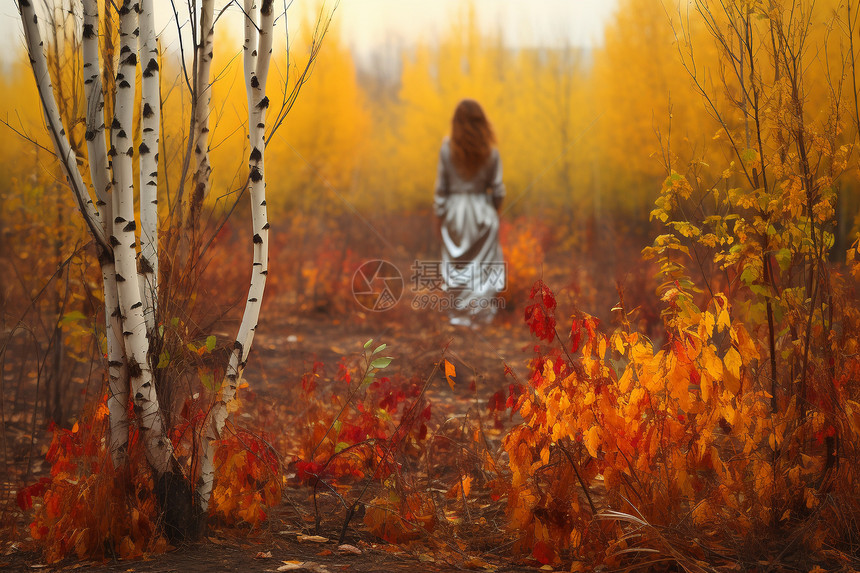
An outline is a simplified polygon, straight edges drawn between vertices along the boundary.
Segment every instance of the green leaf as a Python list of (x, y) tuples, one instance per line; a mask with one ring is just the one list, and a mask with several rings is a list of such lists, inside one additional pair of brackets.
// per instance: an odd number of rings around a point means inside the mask
[(392, 359), (391, 357), (381, 357), (372, 361), (370, 365), (371, 368), (381, 369), (387, 367), (391, 363)]
[(211, 335), (207, 337), (205, 346), (206, 346), (207, 351), (211, 352), (215, 349), (216, 343), (216, 337), (215, 335)]
[(213, 377), (211, 373), (202, 373), (201, 376), (201, 381), (205, 388), (211, 391), (214, 389), (214, 384)]
[(782, 271), (786, 271), (789, 267), (791, 263), (791, 253), (790, 249), (786, 248), (782, 248), (775, 252), (774, 256), (779, 266)]
[(62, 318), (60, 322), (61, 325), (66, 325), (80, 320), (84, 320), (88, 317), (78, 310), (76, 310), (65, 314)]
[(170, 322), (171, 326), (175, 328), (178, 327), (179, 323), (179, 318), (177, 317), (175, 317), (170, 320)]
[(161, 353), (159, 357), (159, 361), (156, 367), (157, 369), (161, 369), (165, 368), (169, 365), (171, 357), (169, 352), (165, 350)]
[(335, 447), (334, 453), (338, 453), (349, 447), (349, 444), (345, 442), (338, 442)]
[(373, 343), (373, 339), (371, 338), (365, 342), (363, 346), (365, 350), (366, 349), (369, 348), (372, 343)]
[(756, 160), (758, 155), (754, 149), (748, 148), (743, 150), (740, 155), (743, 162), (745, 163), (749, 163)]
[(337, 420), (336, 419), (332, 425), (332, 427), (335, 433), (335, 435), (339, 434), (342, 428), (342, 424), (341, 420)]
[(383, 343), (374, 350), (373, 351), (371, 354), (372, 355), (376, 354), (386, 348), (387, 344)]

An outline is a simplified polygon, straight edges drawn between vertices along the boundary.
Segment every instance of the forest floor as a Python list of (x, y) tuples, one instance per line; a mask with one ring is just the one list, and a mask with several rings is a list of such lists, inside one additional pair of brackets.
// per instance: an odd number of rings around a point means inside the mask
[[(505, 526), (504, 501), (492, 501), (486, 488), (470, 496), (467, 522), (454, 529), (447, 524), (408, 543), (388, 544), (367, 531), (358, 515), (345, 528), (346, 510), (333, 495), (319, 495), (316, 510), (311, 486), (295, 481), (295, 453), (288, 450), (291, 424), (301, 423), (304, 405), (298, 397), (302, 376), (317, 363), (323, 363), (329, 391), (334, 385), (334, 374), (342, 357), (360, 355), (367, 339), (387, 344), (384, 354), (394, 358), (385, 374), (399, 372), (403, 377), (427, 381), (425, 398), (432, 406), (431, 435), (470, 418), (482, 426), (489, 446), (498, 453), (504, 430), (516, 422), (507, 415), (489, 412), (488, 402), (499, 390), (506, 396), (513, 377), (525, 383), (534, 342), (517, 312), (501, 312), (493, 324), (476, 329), (450, 326), (442, 314), (425, 312), (369, 313), (341, 321), (326, 315), (277, 313), (261, 323), (246, 372), (249, 389), (243, 397), (236, 423), (285, 438), (278, 449), (287, 479), (282, 504), (272, 509), (263, 525), (255, 529), (213, 527), (201, 541), (136, 561), (116, 560), (96, 563), (67, 560), (48, 567), (26, 534), (25, 515), (19, 523), (20, 533), (0, 550), (0, 571), (39, 570), (132, 571), (136, 572), (259, 571), (339, 572), (414, 571), (438, 572), (468, 570), (501, 571), (536, 571), (540, 563), (518, 557), (509, 550), (515, 540)], [(452, 388), (436, 367), (444, 357), (458, 369)], [(351, 487), (338, 487), (343, 499), (357, 499), (360, 483)], [(339, 537), (353, 548), (339, 549)], [(432, 473), (435, 467), (428, 463), (426, 472)], [(433, 476), (423, 476), (429, 485)]]

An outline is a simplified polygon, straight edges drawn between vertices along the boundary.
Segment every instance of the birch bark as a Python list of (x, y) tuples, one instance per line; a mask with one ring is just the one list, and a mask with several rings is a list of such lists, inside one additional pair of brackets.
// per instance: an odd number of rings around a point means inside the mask
[(148, 359), (148, 342), (139, 285), (137, 278), (134, 200), (134, 184), (132, 168), (133, 149), (132, 130), (137, 58), (132, 46), (137, 25), (139, 6), (136, 0), (125, 0), (120, 9), (120, 52), (116, 83), (117, 93), (114, 118), (112, 122), (113, 147), (111, 151), (114, 177), (113, 188), (113, 232), (110, 239), (114, 249), (117, 283), (130, 388), (147, 459), (157, 478), (167, 472), (172, 458), (172, 444), (166, 436)]
[[(90, 177), (97, 196), (97, 205), (103, 213), (102, 222), (105, 235), (110, 236), (112, 232), (110, 178), (105, 136), (104, 111), (104, 100), (100, 70), (98, 33), (99, 25), (98, 0), (83, 0), (83, 22), (82, 47), (85, 93), (87, 104), (86, 131), (85, 136), (87, 146)], [(109, 448), (115, 467), (119, 467), (125, 463), (128, 439), (128, 382), (122, 338), (121, 314), (119, 308), (113, 252), (103, 251), (99, 256), (104, 290), (107, 356), (108, 360), (109, 392), (107, 403), (110, 415)]]
[(140, 217), (141, 224), (140, 239), (140, 256), (138, 264), (144, 305), (144, 314), (148, 334), (153, 338), (156, 322), (158, 283), (158, 164), (160, 117), (161, 110), (160, 103), (158, 49), (155, 32), (153, 0), (140, 0), (139, 31), (139, 55), (141, 67), (141, 143), (138, 149), (139, 153)]
[(249, 186), (252, 216), (252, 235), (253, 257), (251, 283), (243, 317), (229, 361), (225, 376), (206, 424), (202, 446), (201, 473), (198, 488), (199, 503), (202, 510), (206, 512), (214, 481), (215, 442), (221, 435), (247, 361), (257, 325), (268, 272), (268, 236), (269, 226), (266, 207), (264, 159), (265, 143), (265, 119), (269, 101), (266, 95), (266, 82), (271, 55), (274, 18), (273, 0), (263, 0), (260, 12), (259, 27), (255, 26), (256, 16), (256, 7), (252, 0), (245, 0), (246, 15), (244, 57), (246, 86), (249, 104), (249, 137), (251, 151), (249, 157)]
[(213, 56), (214, 34), (214, 0), (202, 0), (200, 23), (200, 38), (195, 48), (198, 67), (194, 85), (196, 99), (194, 125), (194, 148), (195, 170), (192, 183), (193, 189), (188, 224), (189, 228), (195, 228), (203, 203), (209, 192), (211, 169), (209, 154), (209, 119), (211, 111), (211, 67)]

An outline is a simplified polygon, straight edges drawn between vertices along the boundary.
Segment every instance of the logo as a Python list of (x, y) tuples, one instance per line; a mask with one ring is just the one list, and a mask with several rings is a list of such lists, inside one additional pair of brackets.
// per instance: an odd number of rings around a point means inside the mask
[(403, 278), (397, 267), (387, 261), (381, 260), (374, 260), (363, 263), (355, 272), (352, 282), (352, 292), (357, 303), (369, 311), (380, 312), (388, 310), (395, 306), (403, 294), (404, 284)]

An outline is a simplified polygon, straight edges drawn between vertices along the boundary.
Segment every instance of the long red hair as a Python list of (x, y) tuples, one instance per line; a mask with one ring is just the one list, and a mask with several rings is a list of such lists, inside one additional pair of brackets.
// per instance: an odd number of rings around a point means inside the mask
[(477, 101), (470, 99), (465, 99), (460, 102), (455, 110), (452, 122), (450, 142), (452, 162), (462, 176), (469, 178), (473, 177), (489, 158), (496, 140), (491, 126), (481, 106)]

